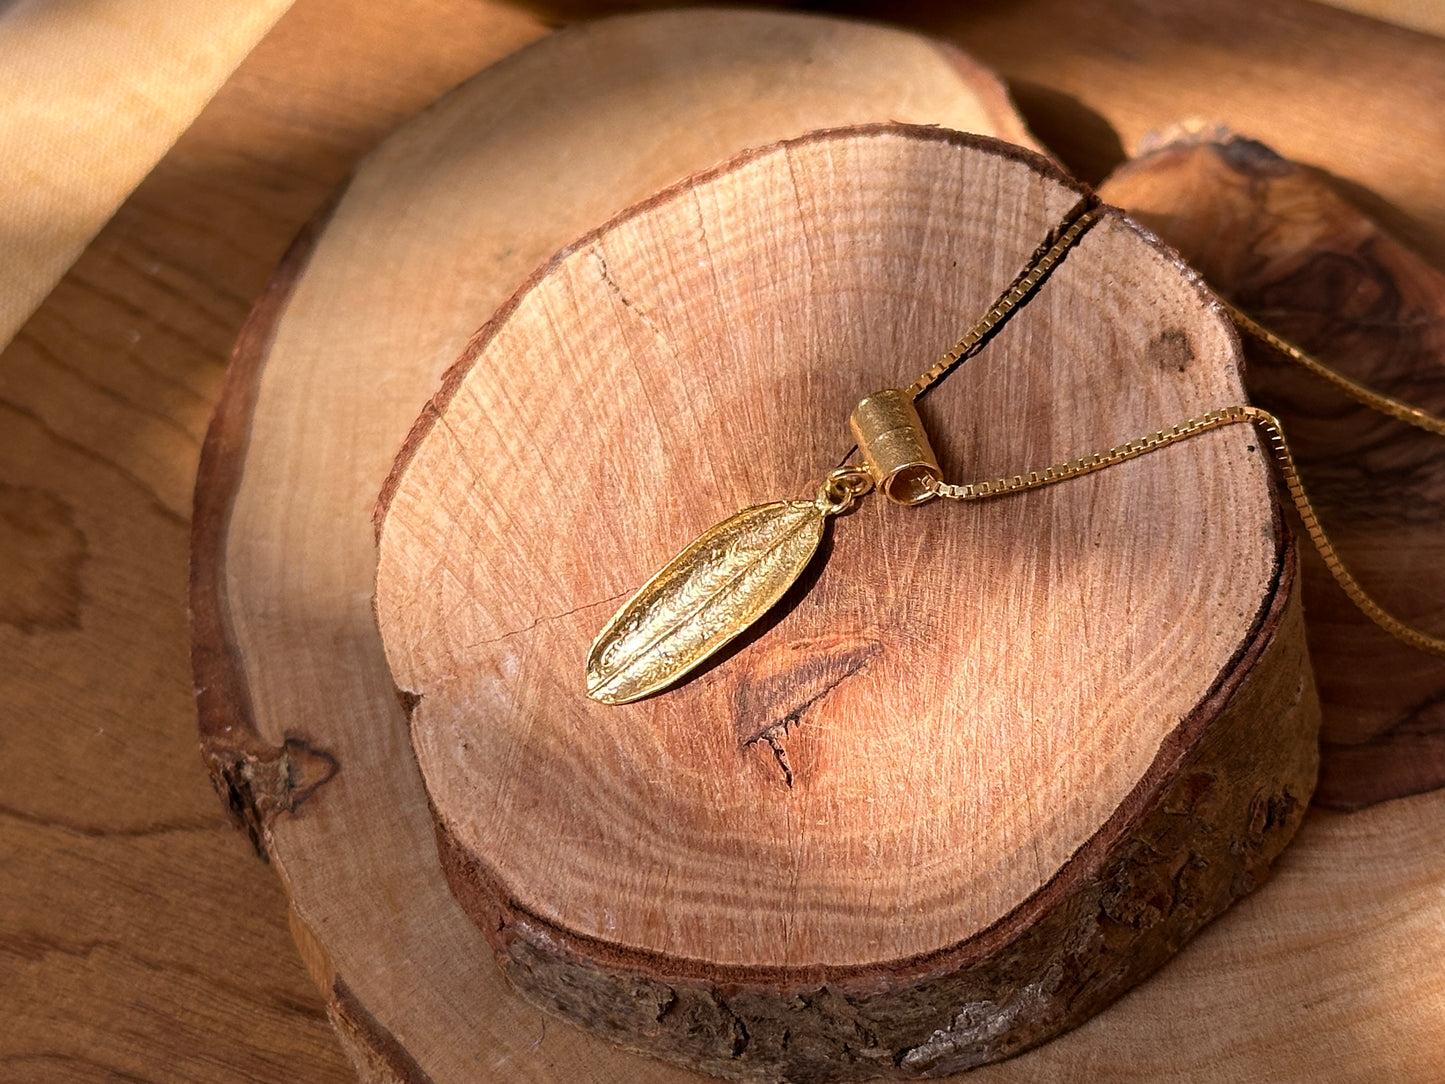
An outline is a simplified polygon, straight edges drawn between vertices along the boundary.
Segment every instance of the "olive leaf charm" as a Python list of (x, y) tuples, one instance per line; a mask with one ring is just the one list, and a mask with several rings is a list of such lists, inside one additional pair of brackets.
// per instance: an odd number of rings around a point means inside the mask
[(810, 563), (822, 539), (826, 518), (848, 510), (873, 485), (870, 475), (859, 467), (843, 467), (830, 473), (813, 500), (780, 501), (749, 507), (708, 529), (664, 566), (616, 612), (594, 640), (586, 662), (587, 696), (606, 704), (623, 704), (660, 691), (687, 674), (752, 625), (780, 599)]

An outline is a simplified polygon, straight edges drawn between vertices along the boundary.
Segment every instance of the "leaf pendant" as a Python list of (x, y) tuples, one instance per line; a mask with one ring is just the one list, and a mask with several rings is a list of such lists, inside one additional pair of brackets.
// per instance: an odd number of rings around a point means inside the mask
[(618, 610), (594, 640), (586, 665), (587, 695), (608, 705), (625, 703), (653, 694), (682, 678), (745, 630), (776, 603), (809, 564), (821, 540), (826, 516), (833, 511), (820, 502), (793, 500), (752, 506), (709, 528), (668, 563)]

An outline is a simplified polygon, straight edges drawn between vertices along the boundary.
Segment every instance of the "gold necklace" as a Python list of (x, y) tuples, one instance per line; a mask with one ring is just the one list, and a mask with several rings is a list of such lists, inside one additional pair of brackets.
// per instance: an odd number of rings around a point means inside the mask
[[(1386, 612), (1361, 587), (1341, 561), (1306, 496), (1279, 421), (1267, 411), (1248, 405), (1227, 405), (1108, 449), (1023, 474), (958, 485), (944, 482), (914, 402), (984, 345), (1100, 217), (1099, 205), (1088, 199), (1077, 205), (1034, 252), (1024, 268), (967, 334), (905, 388), (883, 390), (858, 402), (848, 421), (857, 444), (817, 487), (814, 498), (754, 505), (709, 528), (663, 567), (616, 612), (594, 639), (586, 663), (587, 695), (605, 704), (620, 704), (647, 697), (677, 682), (748, 628), (780, 599), (813, 559), (829, 517), (843, 514), (875, 487), (896, 504), (915, 505), (937, 497), (970, 502), (1038, 488), (1091, 473), (1224, 426), (1248, 423), (1262, 432), (1302, 524), (1332, 575), (1355, 605), (1381, 628), (1414, 648), (1445, 657), (1445, 639), (1415, 629)], [(1366, 406), (1427, 431), (1445, 436), (1445, 420), (1358, 384), (1279, 338), (1228, 302), (1221, 302), (1237, 327)], [(847, 462), (861, 449), (863, 464)]]

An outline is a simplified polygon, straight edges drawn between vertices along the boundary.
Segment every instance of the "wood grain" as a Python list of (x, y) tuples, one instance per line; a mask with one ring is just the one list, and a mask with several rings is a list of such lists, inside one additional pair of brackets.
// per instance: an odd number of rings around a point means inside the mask
[(1325, 3), (1373, 17), (1398, 26), (1408, 27), (1439, 36), (1445, 36), (1445, 11), (1429, 0), (1321, 0)]
[[(1445, 263), (1445, 211), (1435, 182), (1436, 164), (1445, 153), (1445, 116), (1435, 105), (1445, 91), (1445, 38), (1319, 4), (1281, 0), (1212, 0), (1207, 4), (1154, 0), (1026, 0), (1010, 3), (931, 0), (835, 0), (825, 10), (907, 26), (958, 44), (1001, 75), (1034, 134), (1081, 179), (1095, 184), (1138, 149), (1140, 140), (1154, 128), (1190, 117), (1208, 118), (1265, 142), (1286, 158), (1332, 171), (1389, 231), (1406, 237), (1438, 266)], [(527, 5), (556, 21), (657, 6), (660, 0), (543, 0)]]
[(103, 0), (81, 5), (7, 4), (0, 8), (0, 98), (7, 106), (0, 118), (0, 190), (8, 194), (0, 211), (0, 249), (7, 254), (0, 272), (0, 348), (4, 347), (105, 223), (289, 5), (290, 0), (195, 0), (148, 6)]
[[(1445, 415), (1445, 277), (1348, 203), (1316, 172), (1287, 161), (1259, 143), (1209, 129), (1160, 137), (1163, 145), (1117, 171), (1104, 193), (1177, 247), (1220, 292), (1326, 363), (1373, 388)], [(1387, 609), (1420, 627), (1445, 630), (1445, 440), (1398, 423), (1355, 403), (1257, 344), (1251, 344), (1248, 384), (1252, 399), (1281, 417), (1312, 499), (1351, 570)], [(1343, 595), (1316, 553), (1306, 554), (1304, 590), (1311, 646), (1325, 714), (1321, 802), (1346, 809), (1445, 786), (1445, 660), (1409, 648), (1374, 626)]]
[(1217, 0), (1205, 5), (1156, 0), (1131, 0), (1126, 4), (1041, 0), (1031, 3), (959, 5), (914, 0), (901, 4), (849, 6), (851, 10), (913, 25), (959, 44), (1001, 73), (1035, 134), (1081, 178), (1096, 184), (1127, 157), (1136, 154), (1147, 132), (1188, 117), (1203, 117), (1265, 142), (1286, 158), (1334, 173), (1388, 231), (1404, 237), (1438, 266), (1445, 264), (1445, 210), (1435, 175), (1445, 151), (1445, 113), (1433, 106), (1445, 93), (1445, 40), (1314, 4)]

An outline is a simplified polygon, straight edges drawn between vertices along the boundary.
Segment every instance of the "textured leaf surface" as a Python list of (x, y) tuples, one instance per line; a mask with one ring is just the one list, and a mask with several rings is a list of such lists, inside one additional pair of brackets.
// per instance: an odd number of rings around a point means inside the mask
[(825, 515), (812, 501), (784, 501), (750, 507), (706, 530), (625, 603), (596, 637), (587, 661), (587, 695), (604, 703), (618, 704), (644, 697), (675, 682), (737, 636), (775, 604), (808, 565), (821, 540)]

